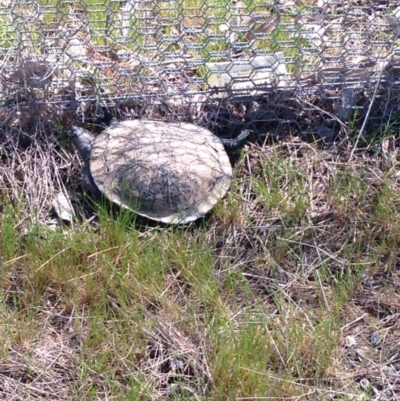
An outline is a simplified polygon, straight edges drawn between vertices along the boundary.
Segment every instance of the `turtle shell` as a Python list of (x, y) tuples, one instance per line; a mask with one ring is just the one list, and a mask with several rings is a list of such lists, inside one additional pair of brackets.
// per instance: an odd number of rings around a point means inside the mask
[(111, 201), (150, 219), (172, 224), (185, 223), (195, 220), (210, 211), (229, 189), (232, 179), (232, 168), (227, 154), (221, 141), (207, 129), (186, 123), (170, 123), (147, 120), (131, 120), (115, 123), (94, 139), (90, 155), (90, 171), (94, 182), (101, 192)]

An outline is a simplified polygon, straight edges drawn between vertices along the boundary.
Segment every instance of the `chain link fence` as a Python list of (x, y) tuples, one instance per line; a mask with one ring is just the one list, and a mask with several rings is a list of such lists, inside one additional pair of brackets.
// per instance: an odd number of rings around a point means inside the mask
[(0, 0), (1, 63), (0, 76), (0, 126), (28, 132), (41, 126), (67, 125), (87, 121), (98, 121), (112, 115), (124, 118), (140, 117), (194, 122), (209, 128), (220, 137), (235, 137), (247, 129), (258, 139), (271, 135), (277, 137), (289, 133), (330, 143), (340, 134), (354, 129), (363, 134), (398, 128), (400, 45), (400, 5), (393, 1), (352, 0), (346, 1), (329, 0), (275, 1), (181, 0), (172, 1), (146, 0), (102, 0), (44, 1)]

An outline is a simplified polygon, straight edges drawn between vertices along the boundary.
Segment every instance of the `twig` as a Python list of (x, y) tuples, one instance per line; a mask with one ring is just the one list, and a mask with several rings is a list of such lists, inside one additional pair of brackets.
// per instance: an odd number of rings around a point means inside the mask
[[(376, 99), (377, 91), (381, 81), (382, 75), (384, 69), (387, 64), (383, 62), (380, 66), (380, 69), (378, 79), (376, 83), (373, 95), (367, 112), (361, 128), (357, 135), (356, 141), (350, 154), (348, 161), (349, 162), (351, 161), (354, 155), (354, 153), (357, 147), (362, 134), (364, 130), (370, 115), (375, 99)], [(391, 59), (390, 58), (393, 56), (393, 52), (386, 57), (386, 61)]]

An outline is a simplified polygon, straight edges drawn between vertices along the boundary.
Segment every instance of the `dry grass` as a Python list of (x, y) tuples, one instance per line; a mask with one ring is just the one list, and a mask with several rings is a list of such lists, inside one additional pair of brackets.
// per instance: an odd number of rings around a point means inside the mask
[[(324, 150), (289, 137), (274, 145), (247, 145), (236, 165), (236, 179), (230, 194), (207, 219), (185, 228), (149, 227), (125, 213), (98, 206), (94, 211), (83, 202), (79, 176), (80, 162), (75, 153), (68, 153), (66, 139), (50, 137), (37, 135), (18, 148), (14, 137), (2, 138), (0, 237), (2, 248), (0, 327), (3, 342), (0, 351), (0, 397), (9, 400), (189, 400), (300, 399), (309, 400), (400, 399), (399, 371), (400, 367), (400, 272), (397, 260), (400, 227), (399, 206), (398, 149), (394, 140), (387, 141), (374, 153), (359, 152), (348, 162), (351, 147), (344, 144)], [(69, 226), (60, 222), (52, 210), (52, 200), (59, 191), (72, 194), (77, 217)]]

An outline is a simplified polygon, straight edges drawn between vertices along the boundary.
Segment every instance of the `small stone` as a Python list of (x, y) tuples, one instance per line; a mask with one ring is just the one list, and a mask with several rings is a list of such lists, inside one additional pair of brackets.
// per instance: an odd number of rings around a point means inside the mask
[(345, 340), (346, 344), (346, 347), (350, 348), (354, 346), (355, 344), (356, 346), (356, 341), (354, 336), (347, 336)]
[(370, 383), (368, 379), (364, 378), (362, 379), (361, 379), (359, 383), (360, 387), (364, 390), (368, 390), (370, 387)]
[(370, 341), (371, 345), (375, 347), (380, 344), (381, 340), (381, 338), (378, 333), (374, 332), (370, 334)]
[(52, 205), (54, 210), (60, 219), (67, 222), (72, 223), (75, 215), (73, 207), (72, 207), (70, 199), (62, 192), (58, 192), (53, 200)]
[(360, 361), (363, 361), (366, 357), (365, 353), (362, 349), (358, 349), (355, 351)]

